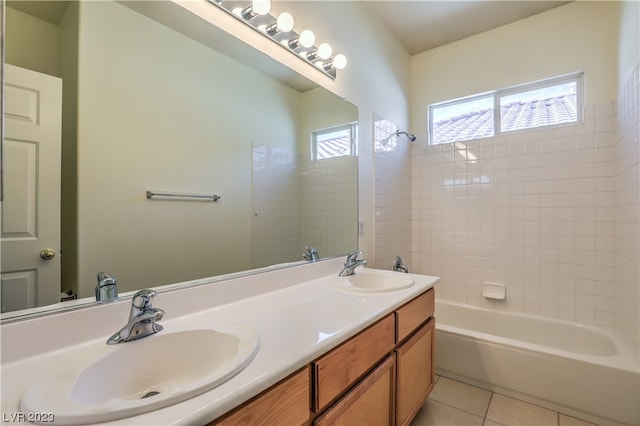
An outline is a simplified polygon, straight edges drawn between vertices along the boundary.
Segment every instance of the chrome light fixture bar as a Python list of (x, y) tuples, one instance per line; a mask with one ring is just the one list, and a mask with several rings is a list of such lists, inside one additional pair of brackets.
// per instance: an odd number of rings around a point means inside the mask
[(315, 34), (306, 28), (298, 33), (294, 29), (294, 18), (289, 12), (282, 12), (276, 17), (270, 14), (271, 6), (270, 0), (253, 0), (249, 2), (232, 0), (207, 0), (210, 2), (262, 34), (333, 79), (336, 79), (336, 71), (344, 68), (347, 64), (347, 58), (342, 54), (333, 55), (332, 47), (327, 43), (322, 43), (316, 46)]

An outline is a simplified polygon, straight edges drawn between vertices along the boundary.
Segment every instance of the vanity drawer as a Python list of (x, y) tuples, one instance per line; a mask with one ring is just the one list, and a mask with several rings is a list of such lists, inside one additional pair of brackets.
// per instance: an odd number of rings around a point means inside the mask
[(316, 413), (333, 400), (355, 382), (385, 356), (393, 350), (394, 346), (395, 322), (393, 314), (386, 317), (312, 363), (312, 371), (315, 387), (313, 408)]
[(278, 383), (224, 417), (209, 423), (209, 426), (228, 425), (269, 425), (273, 424), (292, 425), (300, 425), (308, 423), (310, 416), (310, 382), (309, 368), (308, 366)]
[(400, 342), (413, 332), (417, 327), (433, 315), (435, 306), (434, 289), (432, 288), (421, 295), (399, 308), (395, 311), (396, 317), (396, 324), (397, 328), (396, 333), (397, 338), (396, 342)]

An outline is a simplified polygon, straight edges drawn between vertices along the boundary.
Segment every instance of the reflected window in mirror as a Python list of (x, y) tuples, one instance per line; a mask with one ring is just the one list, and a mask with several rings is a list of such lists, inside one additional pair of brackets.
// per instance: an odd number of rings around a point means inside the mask
[(332, 158), (348, 156), (357, 156), (357, 123), (349, 123), (324, 129), (312, 131), (312, 160), (315, 161)]

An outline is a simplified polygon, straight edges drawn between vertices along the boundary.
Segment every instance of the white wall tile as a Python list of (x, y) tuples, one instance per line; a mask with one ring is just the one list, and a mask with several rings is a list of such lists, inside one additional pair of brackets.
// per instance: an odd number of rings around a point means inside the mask
[[(531, 313), (614, 328), (620, 332), (636, 354), (640, 352), (640, 261), (640, 145), (640, 85), (635, 77), (640, 74), (638, 65), (619, 94), (619, 101), (585, 106), (585, 123), (555, 129), (517, 133), (455, 145), (451, 144), (428, 148), (413, 156), (412, 167), (430, 169), (411, 173), (411, 239), (412, 261), (416, 272), (441, 275), (442, 281), (438, 288), (438, 297), (500, 309)], [(481, 283), (488, 278), (507, 284), (508, 299), (501, 303), (489, 303), (481, 297)], [(478, 157), (473, 163), (468, 160), (468, 152)]]
[[(423, 265), (418, 259), (441, 257), (445, 282), (453, 282), (451, 291), (443, 291), (443, 297), (483, 304), (484, 300), (478, 298), (477, 285), (487, 276), (501, 276), (508, 288), (509, 300), (504, 304), (509, 309), (593, 323), (599, 319), (601, 324), (610, 326), (615, 315), (609, 304), (601, 302), (596, 316), (595, 285), (584, 269), (603, 274), (615, 259), (614, 248), (616, 207), (613, 174), (615, 140), (613, 106), (609, 104), (589, 106), (586, 124), (555, 129), (527, 132), (457, 144), (443, 145), (441, 150), (425, 151), (426, 165), (437, 168), (438, 173), (412, 183), (412, 197), (425, 195), (425, 204), (445, 207), (436, 213), (413, 203), (413, 216), (422, 218), (413, 225), (413, 238), (421, 238), (414, 229), (445, 230), (437, 236), (437, 243), (425, 241), (413, 246), (418, 248), (412, 259), (422, 273), (431, 273), (436, 264)], [(478, 185), (477, 181), (485, 178), (482, 170), (491, 170), (493, 178)], [(478, 158), (472, 162), (467, 159), (469, 151)], [(433, 221), (433, 213), (442, 216), (442, 221)], [(433, 176), (443, 176), (437, 183)], [(438, 191), (424, 189), (440, 187)]]

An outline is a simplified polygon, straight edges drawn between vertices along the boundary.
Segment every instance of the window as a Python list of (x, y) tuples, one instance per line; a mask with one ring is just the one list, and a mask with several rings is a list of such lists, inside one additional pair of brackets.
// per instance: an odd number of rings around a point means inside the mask
[(325, 129), (312, 131), (312, 151), (313, 161), (347, 156), (357, 156), (357, 123), (350, 123)]
[(583, 72), (499, 90), (488, 93), (431, 105), (429, 107), (429, 145), (449, 143), (493, 136), (505, 133), (543, 127), (577, 123), (582, 121), (582, 82)]

